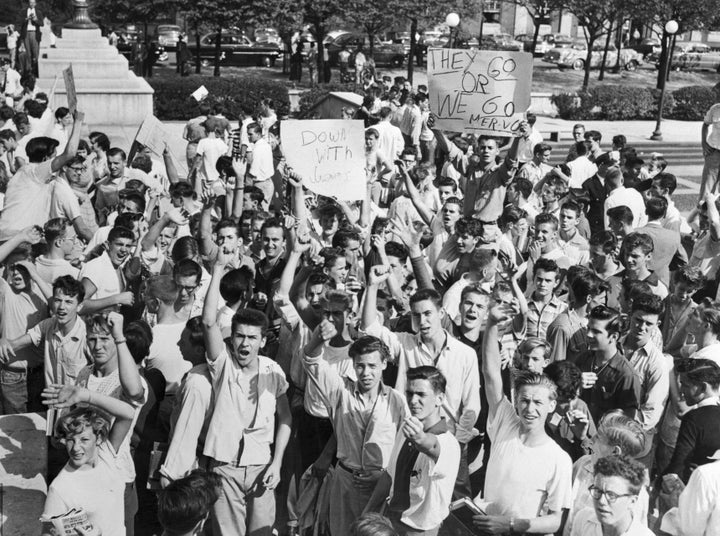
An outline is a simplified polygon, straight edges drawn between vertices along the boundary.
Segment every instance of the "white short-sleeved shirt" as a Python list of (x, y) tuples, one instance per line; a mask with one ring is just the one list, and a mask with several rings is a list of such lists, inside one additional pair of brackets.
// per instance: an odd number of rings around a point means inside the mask
[[(420, 453), (414, 464), (409, 489), (410, 507), (401, 515), (401, 521), (407, 525), (419, 531), (431, 530), (439, 526), (449, 513), (449, 505), (451, 501), (460, 461), (460, 447), (458, 441), (449, 431), (436, 435), (440, 448), (440, 452), (437, 462), (433, 461), (429, 456)], [(394, 484), (396, 466), (401, 448), (407, 440), (401, 429), (397, 434), (389, 465), (387, 470)], [(393, 496), (392, 489), (389, 497)]]
[(35, 263), (38, 274), (41, 278), (49, 284), (52, 285), (56, 278), (66, 275), (69, 275), (75, 278), (78, 278), (80, 270), (74, 267), (71, 263), (64, 259), (51, 259), (42, 254), (36, 259)]
[(202, 138), (197, 145), (197, 155), (203, 156), (202, 164), (200, 171), (203, 181), (210, 183), (217, 181), (219, 178), (219, 174), (216, 168), (216, 165), (219, 158), (228, 152), (228, 147), (222, 139), (216, 138)]
[[(593, 507), (587, 507), (578, 513), (571, 535), (572, 536), (603, 536), (604, 532), (601, 524), (597, 517)], [(634, 517), (627, 531), (623, 533), (623, 536), (654, 536), (654, 533), (647, 526), (643, 526), (638, 518)]]
[(483, 502), (489, 503), (486, 510), (489, 515), (500, 515), (533, 519), (550, 511), (557, 512), (571, 507), (572, 477), (572, 463), (568, 454), (550, 438), (542, 445), (531, 447), (524, 445), (520, 438), (520, 419), (509, 401), (503, 398), (498, 407), (493, 421), (488, 423), (488, 433), (493, 445), (490, 453), (483, 497)]
[(172, 324), (158, 324), (152, 327), (153, 339), (146, 362), (146, 369), (158, 369), (163, 375), (166, 381), (166, 394), (175, 394), (179, 388), (183, 377), (192, 367), (191, 363), (185, 360), (178, 345), (186, 322)]
[[(19, 169), (8, 182), (3, 211), (0, 217), (0, 241), (5, 241), (31, 225), (37, 225), (42, 226), (49, 218), (53, 186), (51, 181), (52, 175), (52, 161), (49, 160), (41, 163), (30, 163)], [(16, 156), (20, 155), (16, 150)]]
[(70, 186), (65, 179), (57, 179), (53, 184), (52, 199), (50, 209), (50, 219), (62, 217), (72, 221), (81, 216), (79, 201)]
[(91, 524), (105, 536), (125, 536), (123, 503), (124, 499), (125, 483), (121, 472), (117, 466), (117, 454), (106, 440), (98, 448), (98, 461), (96, 466), (75, 470), (66, 465), (50, 485), (43, 513), (43, 519), (47, 519), (67, 513), (72, 508), (82, 509), (86, 513)]
[(103, 252), (100, 256), (86, 263), (81, 270), (80, 275), (80, 279), (86, 278), (91, 281), (96, 288), (96, 293), (90, 298), (95, 299), (100, 299), (121, 293), (124, 289), (124, 280), (121, 270), (114, 267), (107, 252)]
[(707, 112), (704, 119), (704, 123), (710, 126), (706, 139), (707, 144), (716, 149), (720, 149), (720, 104), (713, 104)]

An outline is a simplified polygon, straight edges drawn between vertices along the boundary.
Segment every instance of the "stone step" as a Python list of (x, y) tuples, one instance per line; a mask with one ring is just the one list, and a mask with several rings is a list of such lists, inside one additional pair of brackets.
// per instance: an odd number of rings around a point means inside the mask
[[(76, 91), (78, 94), (83, 93), (92, 94), (96, 93), (100, 94), (107, 93), (129, 93), (142, 92), (152, 94), (154, 91), (145, 80), (134, 75), (134, 73), (128, 72), (127, 78), (123, 79), (89, 78), (76, 80)], [(38, 86), (44, 90), (49, 91), (55, 82), (55, 78), (39, 78), (37, 81)], [(63, 78), (61, 76), (58, 80), (55, 91), (64, 95), (66, 92)]]
[[(89, 40), (93, 39), (102, 38), (102, 33), (99, 28), (89, 29), (83, 29), (63, 28), (62, 33), (62, 40)], [(60, 40), (58, 38), (58, 43)]]
[[(72, 62), (74, 75), (76, 79), (99, 78), (115, 78), (122, 79), (127, 78), (129, 68), (127, 60), (123, 56), (118, 56), (114, 58), (100, 59), (74, 59)], [(62, 71), (67, 68), (70, 62), (66, 59), (59, 59), (43, 58), (39, 64), (40, 78), (54, 78), (56, 74), (62, 76)]]
[(91, 48), (105, 47), (110, 46), (107, 38), (96, 38), (98, 39), (84, 40), (58, 39), (56, 43), (56, 49), (66, 49)]
[(119, 56), (117, 49), (108, 45), (104, 47), (98, 47), (94, 49), (52, 49), (50, 48), (41, 50), (40, 55), (41, 58), (72, 61), (82, 59), (110, 59)]

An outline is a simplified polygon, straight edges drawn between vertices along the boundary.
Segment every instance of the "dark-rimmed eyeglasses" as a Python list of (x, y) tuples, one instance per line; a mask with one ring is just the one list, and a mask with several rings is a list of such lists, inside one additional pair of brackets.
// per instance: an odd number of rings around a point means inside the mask
[(593, 485), (590, 485), (588, 489), (591, 496), (594, 500), (599, 500), (604, 495), (608, 503), (611, 504), (615, 503), (619, 498), (624, 497), (630, 497), (638, 495), (634, 493), (618, 494), (612, 491), (604, 490)]

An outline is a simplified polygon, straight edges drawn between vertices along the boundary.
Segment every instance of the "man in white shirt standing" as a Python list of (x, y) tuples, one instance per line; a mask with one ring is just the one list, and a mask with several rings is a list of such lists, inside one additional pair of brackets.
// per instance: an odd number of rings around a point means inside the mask
[(272, 179), (275, 171), (273, 158), (272, 149), (268, 141), (263, 137), (261, 124), (256, 123), (250, 123), (247, 127), (248, 139), (253, 144), (252, 155), (252, 159), (247, 173), (247, 177), (253, 185), (259, 188), (264, 194), (263, 206), (267, 209), (272, 202), (274, 191), (274, 185)]
[(606, 187), (609, 193), (604, 203), (605, 223), (605, 228), (609, 230), (609, 219), (606, 212), (611, 208), (618, 206), (624, 205), (631, 209), (633, 216), (633, 228), (636, 229), (647, 224), (647, 217), (645, 213), (645, 204), (641, 193), (633, 188), (625, 188), (623, 174), (619, 168), (615, 167), (609, 170), (605, 176), (605, 181)]
[(712, 105), (705, 116), (701, 133), (701, 140), (705, 161), (702, 174), (699, 197), (702, 198), (706, 189), (714, 191), (716, 185), (718, 180), (718, 174), (720, 170), (720, 103)]
[(541, 133), (534, 129), (534, 125), (537, 119), (536, 115), (532, 113), (527, 113), (527, 121), (529, 128), (521, 135), (518, 147), (518, 160), (520, 165), (528, 162), (533, 159), (534, 149), (536, 145), (542, 143), (544, 139)]
[(5, 102), (9, 107), (14, 107), (14, 100), (22, 95), (23, 90), (21, 82), (21, 75), (16, 70), (11, 67), (11, 61), (7, 58), (3, 58), (0, 63), (4, 79), (2, 83), (3, 94)]
[(401, 130), (392, 124), (390, 120), (392, 115), (392, 109), (389, 107), (382, 107), (379, 112), (380, 122), (373, 126), (379, 135), (377, 145), (377, 149), (391, 161), (398, 160), (405, 146), (405, 142)]

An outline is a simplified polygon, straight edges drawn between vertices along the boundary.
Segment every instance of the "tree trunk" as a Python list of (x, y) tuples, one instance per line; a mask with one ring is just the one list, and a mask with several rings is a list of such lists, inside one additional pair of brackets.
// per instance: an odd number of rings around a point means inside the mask
[(596, 37), (592, 34), (588, 40), (588, 48), (586, 56), (585, 65), (584, 67), (585, 69), (583, 82), (582, 89), (586, 91), (589, 85), (590, 73), (592, 50)]
[(374, 41), (375, 33), (372, 31), (367, 31), (367, 33), (369, 40), (369, 53), (371, 57), (374, 57)]
[(669, 58), (669, 64), (666, 70), (666, 82), (670, 81), (670, 74), (672, 70), (672, 59), (676, 42), (676, 38), (677, 34), (673, 34), (675, 35), (669, 36), (668, 42), (669, 48), (668, 52)]
[(318, 52), (317, 53), (317, 73), (318, 83), (323, 80), (324, 72), (324, 45), (323, 41), (326, 35), (324, 26), (320, 24), (315, 24), (314, 26), (315, 40), (316, 38)]
[(618, 29), (615, 42), (617, 51), (617, 54), (615, 66), (613, 68), (613, 73), (620, 73), (622, 67), (621, 64), (621, 55), (623, 43), (622, 36), (622, 29), (624, 21), (621, 15), (618, 19)]
[(416, 18), (411, 18), (410, 35), (410, 46), (407, 69), (407, 78), (408, 82), (412, 85), (413, 81), (413, 76), (415, 56), (416, 52), (415, 51), (417, 46), (416, 37), (418, 23)]
[(214, 62), (214, 66), (213, 77), (220, 77), (220, 64), (221, 48), (221, 44), (222, 28), (218, 28), (217, 30), (215, 44)]
[(605, 70), (610, 43), (610, 38), (612, 34), (613, 22), (610, 22), (610, 26), (607, 33), (605, 45), (603, 51), (602, 61), (600, 66), (600, 70), (598, 78), (599, 82), (600, 81), (604, 80)]
[(292, 35), (291, 35), (283, 39), (283, 55), (282, 74), (288, 74), (288, 64), (289, 58), (292, 53)]
[(201, 65), (200, 48), (201, 44), (200, 43), (201, 37), (199, 33), (199, 24), (195, 23), (194, 27), (195, 35), (195, 44), (196, 48), (195, 59), (195, 74), (201, 74)]
[(540, 21), (539, 12), (536, 17), (534, 17), (535, 26), (532, 43), (531, 47), (530, 52), (534, 56), (537, 43), (539, 35)]

